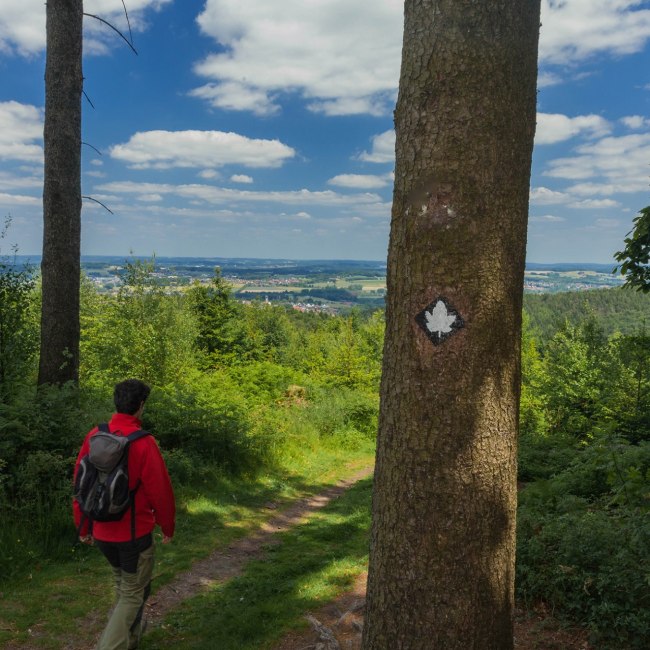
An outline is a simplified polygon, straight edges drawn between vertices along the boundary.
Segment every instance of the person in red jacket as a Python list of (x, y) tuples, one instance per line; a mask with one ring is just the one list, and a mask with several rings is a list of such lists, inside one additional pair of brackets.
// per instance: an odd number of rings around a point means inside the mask
[[(154, 562), (153, 530), (157, 524), (162, 529), (163, 543), (169, 543), (174, 535), (175, 521), (175, 502), (171, 482), (163, 459), (153, 436), (149, 435), (132, 442), (129, 449), (128, 467), (130, 491), (137, 487), (133, 506), (135, 517), (135, 535), (132, 529), (132, 513), (130, 508), (119, 521), (93, 522), (90, 531), (77, 502), (73, 501), (74, 518), (81, 542), (96, 545), (111, 565), (116, 586), (116, 602), (96, 650), (131, 650), (137, 647), (143, 629), (142, 618), (145, 602), (149, 595)], [(114, 392), (116, 411), (108, 424), (110, 432), (120, 435), (128, 435), (141, 428), (141, 417), (151, 388), (138, 379), (129, 379), (116, 385)], [(75, 469), (75, 479), (81, 458), (89, 451), (89, 439), (99, 430), (96, 426), (86, 437), (79, 453)]]

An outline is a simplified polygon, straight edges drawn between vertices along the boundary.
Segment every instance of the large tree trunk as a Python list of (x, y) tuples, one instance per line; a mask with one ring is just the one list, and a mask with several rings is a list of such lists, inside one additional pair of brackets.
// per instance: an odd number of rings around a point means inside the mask
[(396, 114), (396, 168), (388, 267), (387, 329), (385, 342), (364, 649), (507, 650), (513, 647), (512, 628), (515, 542), (517, 425), (520, 376), (520, 333), (531, 157), (535, 126), (536, 80), (540, 0), (406, 0), (402, 69)]
[(42, 274), (41, 348), (38, 382), (59, 384), (69, 380), (78, 380), (79, 352), (80, 228), (81, 199), (80, 176), (81, 152), (82, 39), (83, 0), (47, 0), (47, 52), (45, 82), (46, 95), (44, 141), (45, 160), (43, 205), (44, 219)]

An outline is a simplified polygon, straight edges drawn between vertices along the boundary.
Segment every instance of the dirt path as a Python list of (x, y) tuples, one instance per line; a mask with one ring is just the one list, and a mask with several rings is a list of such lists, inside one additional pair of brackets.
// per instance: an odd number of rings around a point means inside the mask
[(263, 548), (272, 543), (277, 543), (274, 536), (295, 526), (339, 496), (358, 481), (371, 475), (373, 468), (366, 468), (330, 487), (320, 494), (299, 500), (261, 526), (258, 532), (238, 540), (225, 549), (216, 551), (206, 558), (194, 564), (190, 570), (177, 576), (172, 582), (159, 590), (147, 603), (145, 616), (151, 625), (159, 625), (165, 614), (185, 600), (216, 583), (225, 581), (241, 574), (244, 567), (250, 560), (260, 558), (264, 553)]

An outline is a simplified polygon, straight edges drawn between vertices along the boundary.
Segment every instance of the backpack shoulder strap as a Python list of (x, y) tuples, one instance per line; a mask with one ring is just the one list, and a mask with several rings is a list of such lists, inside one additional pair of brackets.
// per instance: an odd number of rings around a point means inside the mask
[(106, 433), (110, 433), (110, 431), (108, 423), (100, 423), (98, 426), (98, 430)]
[(138, 430), (134, 432), (133, 432), (127, 436), (127, 440), (128, 439), (130, 443), (132, 443), (144, 437), (151, 435), (151, 433), (145, 430)]
[[(131, 502), (131, 536), (133, 542), (136, 538), (136, 526), (135, 503), (135, 495), (139, 488), (141, 483), (140, 477), (138, 479), (135, 486), (130, 492)], [(150, 435), (150, 432), (140, 429), (126, 436), (130, 444), (140, 439)]]

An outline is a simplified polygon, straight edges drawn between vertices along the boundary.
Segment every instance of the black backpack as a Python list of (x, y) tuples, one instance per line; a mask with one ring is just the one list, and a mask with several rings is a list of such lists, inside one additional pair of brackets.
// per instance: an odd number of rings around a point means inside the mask
[[(134, 502), (135, 494), (139, 486), (139, 481), (133, 490), (129, 490), (128, 462), (130, 445), (137, 440), (151, 434), (143, 430), (136, 431), (126, 436), (118, 435), (110, 432), (108, 424), (99, 424), (98, 431), (89, 438), (89, 452), (81, 458), (74, 484), (74, 497), (79, 505), (82, 515), (78, 531), (79, 534), (85, 521), (89, 520), (89, 532), (92, 532), (93, 521), (107, 522), (120, 520)], [(135, 539), (135, 509), (131, 508), (131, 520), (132, 538)]]

